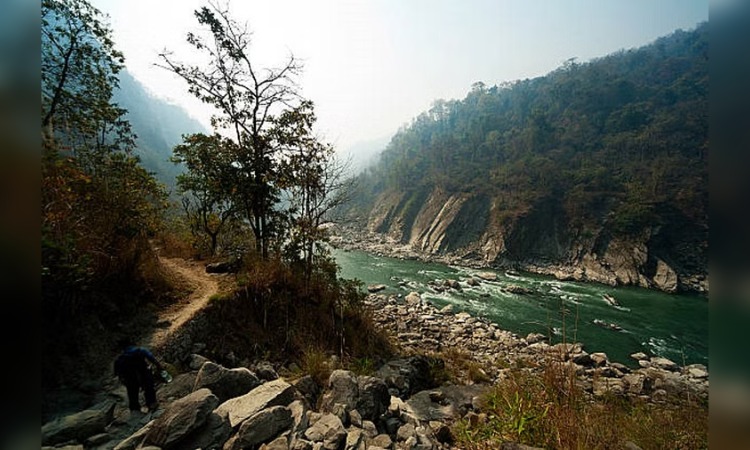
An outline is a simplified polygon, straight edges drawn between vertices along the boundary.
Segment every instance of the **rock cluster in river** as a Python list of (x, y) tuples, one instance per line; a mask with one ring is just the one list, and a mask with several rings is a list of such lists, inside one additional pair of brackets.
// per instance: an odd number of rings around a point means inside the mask
[(708, 371), (704, 365), (696, 364), (681, 367), (666, 358), (638, 353), (631, 355), (637, 362), (639, 368), (631, 368), (619, 362), (611, 361), (604, 352), (586, 352), (582, 343), (563, 343), (550, 345), (546, 336), (536, 333), (521, 337), (500, 328), (495, 324), (483, 318), (474, 317), (465, 312), (454, 313), (451, 304), (440, 309), (423, 299), (416, 291), (402, 298), (375, 294), (369, 296), (367, 302), (372, 309), (374, 320), (382, 327), (390, 331), (401, 348), (408, 352), (421, 353), (432, 353), (450, 349), (460, 349), (479, 365), (493, 383), (502, 381), (512, 368), (521, 366), (542, 371), (547, 364), (562, 364), (577, 374), (584, 389), (594, 397), (610, 393), (641, 397), (654, 402), (661, 402), (669, 395), (681, 395), (686, 392), (705, 398), (708, 394)]

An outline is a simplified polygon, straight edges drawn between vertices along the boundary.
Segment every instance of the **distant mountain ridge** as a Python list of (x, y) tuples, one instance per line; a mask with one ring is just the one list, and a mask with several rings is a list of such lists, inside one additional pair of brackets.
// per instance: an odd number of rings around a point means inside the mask
[(184, 168), (169, 161), (174, 146), (182, 142), (182, 135), (192, 133), (209, 133), (205, 126), (191, 116), (180, 106), (168, 102), (149, 93), (145, 87), (126, 70), (119, 72), (120, 88), (115, 91), (114, 101), (124, 108), (128, 110), (127, 118), (137, 136), (136, 143), (136, 154), (141, 158), (142, 166), (149, 171), (154, 173), (156, 178), (167, 186), (170, 190), (174, 191), (176, 183), (176, 177)]
[(581, 64), (572, 60), (546, 76), (490, 87), (478, 82), (463, 100), (439, 101), (395, 134), (375, 166), (358, 177), (358, 192), (342, 214), (372, 232), (384, 234), (426, 255), (450, 255), (488, 265), (532, 268), (569, 278), (671, 290), (707, 290), (708, 34), (707, 22), (689, 31), (679, 30), (640, 48), (622, 51)]

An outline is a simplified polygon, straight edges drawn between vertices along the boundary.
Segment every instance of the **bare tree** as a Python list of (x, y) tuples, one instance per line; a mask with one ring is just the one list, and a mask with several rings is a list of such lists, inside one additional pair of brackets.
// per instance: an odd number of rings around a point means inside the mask
[(279, 125), (274, 118), (285, 110), (296, 106), (300, 101), (295, 80), (302, 67), (292, 54), (279, 68), (258, 68), (250, 57), (251, 35), (246, 26), (238, 23), (231, 18), (228, 9), (210, 1), (208, 6), (195, 11), (196, 19), (205, 29), (205, 35), (187, 34), (187, 40), (196, 50), (208, 57), (208, 66), (196, 66), (177, 61), (171, 53), (165, 51), (160, 56), (163, 63), (158, 65), (178, 75), (187, 82), (189, 91), (202, 101), (215, 107), (218, 113), (212, 117), (212, 125), (229, 131), (237, 147), (231, 165), (236, 180), (233, 192), (234, 200), (243, 211), (253, 231), (257, 252), (268, 258), (270, 243), (279, 227), (274, 208), (279, 199), (279, 190), (276, 184), (279, 144), (274, 138)]

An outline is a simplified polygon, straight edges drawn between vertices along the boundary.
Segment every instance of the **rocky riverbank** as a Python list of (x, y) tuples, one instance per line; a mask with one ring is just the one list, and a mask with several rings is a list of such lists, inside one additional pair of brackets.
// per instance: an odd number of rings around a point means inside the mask
[(617, 250), (617, 245), (613, 244), (606, 254), (601, 257), (585, 253), (579, 260), (566, 264), (554, 263), (547, 261), (495, 261), (489, 262), (475, 252), (465, 254), (428, 252), (417, 249), (410, 243), (404, 243), (387, 235), (358, 228), (337, 226), (332, 228), (331, 245), (344, 250), (359, 250), (381, 256), (435, 263), (478, 269), (513, 270), (553, 276), (562, 281), (596, 282), (612, 286), (625, 285), (632, 285), (659, 290), (670, 293), (677, 292), (691, 292), (707, 295), (709, 290), (709, 281), (705, 275), (679, 275), (668, 265), (661, 260), (657, 261), (652, 279), (647, 279), (634, 268), (638, 265), (629, 260), (641, 260), (643, 255), (635, 254), (625, 248)]
[[(368, 304), (372, 309), (375, 321), (395, 337), (399, 346), (406, 352), (419, 354), (460, 352), (477, 364), (490, 385), (501, 382), (513, 368), (524, 367), (530, 370), (544, 370), (548, 364), (556, 364), (574, 372), (579, 377), (582, 387), (594, 398), (610, 393), (637, 397), (654, 402), (664, 401), (669, 395), (681, 395), (687, 392), (705, 399), (708, 395), (708, 370), (704, 365), (696, 364), (681, 367), (666, 358), (638, 353), (631, 355), (639, 368), (633, 369), (619, 362), (610, 361), (606, 353), (588, 350), (582, 343), (563, 343), (550, 345), (545, 335), (533, 333), (523, 337), (502, 329), (495, 324), (464, 312), (454, 314), (450, 305), (440, 309), (421, 298), (418, 293), (413, 292), (402, 298), (372, 293), (368, 298)], [(460, 383), (472, 383), (471, 379), (463, 378)]]
[[(193, 341), (184, 354), (174, 356), (185, 370), (157, 391), (161, 408), (149, 414), (128, 413), (123, 387), (115, 386), (106, 400), (84, 411), (47, 423), (42, 428), (42, 444), (48, 448), (111, 450), (150, 449), (327, 449), (331, 450), (378, 449), (452, 449), (454, 421), (480, 415), (484, 393), (496, 383), (500, 383), (514, 370), (539, 371), (553, 367), (574, 375), (590, 400), (609, 395), (636, 397), (654, 404), (669, 402), (669, 397), (691, 395), (706, 399), (708, 394), (708, 371), (703, 365), (680, 366), (664, 358), (634, 353), (639, 368), (631, 369), (599, 352), (590, 352), (580, 343), (550, 345), (542, 334), (517, 336), (485, 320), (462, 312), (454, 314), (449, 306), (439, 309), (414, 292), (403, 297), (370, 294), (364, 305), (372, 311), (374, 322), (389, 332), (402, 354), (366, 376), (336, 366), (335, 358), (329, 362), (332, 373), (324, 386), (291, 368), (274, 367), (267, 363), (226, 368), (194, 352), (205, 346)], [(441, 379), (438, 375), (459, 354), (472, 370), (456, 371), (452, 380)], [(189, 335), (183, 334), (180, 342), (190, 341)]]

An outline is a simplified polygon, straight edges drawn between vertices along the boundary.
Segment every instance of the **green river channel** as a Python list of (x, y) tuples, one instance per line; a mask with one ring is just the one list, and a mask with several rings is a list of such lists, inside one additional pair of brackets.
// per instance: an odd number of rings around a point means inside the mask
[[(497, 274), (497, 281), (482, 281), (479, 286), (471, 287), (465, 282), (477, 273), (488, 271), (377, 256), (365, 252), (334, 249), (333, 254), (341, 269), (340, 276), (347, 279), (357, 279), (363, 282), (363, 289), (370, 285), (382, 284), (388, 287), (379, 293), (404, 296), (414, 291), (439, 308), (451, 304), (454, 312), (465, 311), (475, 316), (489, 319), (501, 328), (522, 336), (534, 332), (550, 336), (553, 342), (581, 342), (588, 353), (605, 352), (611, 360), (636, 368), (636, 362), (628, 355), (637, 352), (666, 357), (680, 365), (699, 363), (708, 366), (708, 297), (685, 294), (671, 294), (635, 287), (615, 287), (594, 283), (559, 281), (553, 277), (526, 273), (507, 273), (500, 271), (490, 271)], [(454, 279), (460, 282), (462, 289), (439, 292), (427, 283)], [(512, 285), (519, 286), (532, 292), (525, 294), (512, 294), (503, 289)], [(616, 300), (612, 303), (605, 300), (605, 294)]]

